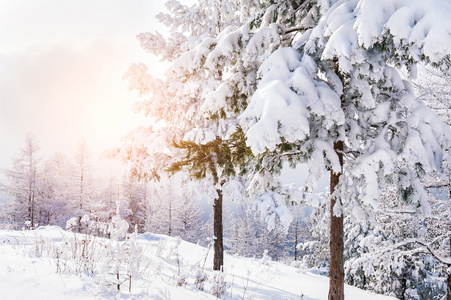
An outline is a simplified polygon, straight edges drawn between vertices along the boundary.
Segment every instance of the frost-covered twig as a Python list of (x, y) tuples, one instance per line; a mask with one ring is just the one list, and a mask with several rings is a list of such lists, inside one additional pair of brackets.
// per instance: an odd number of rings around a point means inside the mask
[(295, 13), (301, 10), (303, 10), (309, 5), (315, 2), (316, 1), (310, 0), (303, 2), (295, 11)]
[(449, 266), (451, 266), (451, 257), (445, 257), (440, 255), (435, 251), (431, 248), (432, 244), (436, 242), (442, 238), (446, 238), (447, 237), (441, 236), (429, 243), (426, 243), (425, 241), (415, 238), (411, 238), (407, 239), (404, 241), (397, 244), (393, 245), (393, 249), (395, 249), (400, 248), (409, 244), (417, 244), (422, 246), (426, 248), (427, 252), (429, 253), (437, 260), (442, 264)]

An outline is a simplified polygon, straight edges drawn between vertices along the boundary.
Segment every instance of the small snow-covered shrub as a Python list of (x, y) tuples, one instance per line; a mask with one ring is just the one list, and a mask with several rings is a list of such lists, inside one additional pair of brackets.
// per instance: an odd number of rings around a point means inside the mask
[(25, 222), (26, 229), (31, 229), (31, 221), (28, 220), (26, 221)]
[(202, 291), (204, 290), (204, 285), (208, 278), (208, 276), (204, 271), (204, 270), (199, 268), (196, 270), (195, 277), (195, 284), (196, 288)]
[(271, 258), (268, 254), (268, 250), (264, 250), (263, 256), (260, 261), (261, 264), (265, 265), (269, 265), (269, 263), (272, 259)]
[(72, 217), (74, 218), (70, 218), (66, 223), (66, 229), (76, 230), (75, 229), (78, 224), (78, 221), (76, 217)]
[(100, 270), (99, 291), (107, 290), (107, 287), (115, 287), (118, 291), (124, 283), (128, 283), (129, 292), (131, 292), (132, 284), (132, 279), (140, 277), (141, 271), (140, 263), (143, 252), (143, 248), (137, 243), (137, 226), (134, 231), (130, 236), (127, 233), (129, 226), (128, 222), (122, 219), (118, 216), (114, 216), (108, 227), (108, 232), (111, 238), (105, 245), (106, 252), (106, 257), (103, 261)]
[(157, 248), (156, 253), (155, 255), (157, 256), (161, 256), (163, 252), (166, 247), (166, 240), (164, 239), (160, 239), (158, 243), (158, 244)]
[[(73, 235), (63, 235), (62, 245), (54, 251), (54, 255), (57, 260), (57, 271), (68, 271), (81, 274), (84, 273), (90, 274), (96, 277), (99, 287), (99, 292), (104, 293), (115, 289), (119, 291), (121, 284), (128, 283), (129, 291), (131, 288), (132, 278), (138, 277), (140, 273), (140, 261), (143, 250), (136, 241), (137, 231), (127, 237), (127, 231), (129, 227), (128, 223), (117, 216), (113, 217), (111, 223), (106, 226), (95, 219), (91, 219), (87, 214), (81, 218), (72, 218), (66, 223), (66, 228), (73, 230)], [(99, 238), (100, 233), (111, 236), (111, 239)], [(85, 233), (77, 233), (76, 231), (82, 227)]]
[(175, 276), (176, 280), (176, 282), (177, 286), (183, 286), (187, 285), (187, 277), (185, 273), (180, 273)]
[(213, 277), (211, 281), (210, 294), (215, 296), (218, 298), (220, 298), (227, 293), (226, 292), (227, 285), (225, 281), (225, 276), (224, 272), (220, 271), (216, 271), (213, 276)]

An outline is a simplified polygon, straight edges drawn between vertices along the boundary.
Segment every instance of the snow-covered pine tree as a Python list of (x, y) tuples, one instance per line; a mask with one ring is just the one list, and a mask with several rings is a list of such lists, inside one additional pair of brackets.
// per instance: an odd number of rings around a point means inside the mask
[[(445, 154), (444, 160), (445, 164), (444, 173), (431, 172), (420, 179), (428, 194), (431, 210), (431, 215), (425, 218), (415, 214), (413, 210), (399, 204), (396, 200), (396, 190), (388, 184), (381, 196), (380, 208), (376, 214), (377, 225), (360, 223), (345, 218), (345, 269), (347, 282), (362, 288), (373, 290), (377, 292), (396, 295), (401, 298), (416, 295), (422, 299), (441, 299), (446, 293), (447, 279), (450, 275), (447, 271), (448, 265), (445, 258), (449, 255), (449, 231), (451, 227), (451, 209), (449, 199), (450, 170), (445, 166), (449, 161)], [(445, 123), (450, 124), (447, 99), (451, 93), (447, 81), (448, 75), (420, 66), (418, 78), (413, 83), (419, 96)], [(406, 239), (411, 242), (405, 244)], [(362, 242), (363, 239), (371, 242)], [(369, 245), (364, 247), (362, 243)]]
[[(191, 133), (193, 141), (211, 141), (220, 127), (209, 127), (208, 121), (218, 121), (223, 126), (228, 119), (227, 112), (240, 113), (227, 110), (229, 100), (246, 98), (224, 93), (231, 85), (222, 85), (225, 76), (245, 79), (251, 94), (256, 82), (252, 76), (233, 76), (239, 74), (255, 75), (255, 67), (260, 67), (261, 87), (266, 86), (266, 92), (257, 92), (241, 119), (251, 147), (256, 154), (265, 152), (264, 169), (274, 170), (283, 158), (290, 159), (293, 164), (303, 161), (311, 161), (311, 177), (307, 185), (311, 187), (326, 170), (332, 170), (331, 192), (335, 200), (335, 189), (345, 158), (350, 177), (358, 183), (350, 194), (355, 196), (351, 202), (358, 213), (364, 213), (361, 203), (377, 206), (378, 186), (377, 179), (388, 180), (391, 173), (403, 173), (402, 190), (409, 200), (424, 204), (414, 191), (418, 184), (415, 171), (403, 169), (398, 165), (398, 158), (413, 162), (404, 155), (424, 149), (426, 155), (419, 155), (415, 166), (435, 169), (439, 163), (443, 136), (440, 123), (431, 124), (439, 140), (424, 147), (415, 147), (419, 139), (428, 137), (423, 126), (417, 126), (414, 121), (419, 120), (423, 124), (429, 113), (418, 116), (423, 107), (412, 99), (407, 86), (388, 63), (413, 65), (419, 59), (429, 60), (437, 66), (446, 68), (446, 46), (437, 53), (433, 38), (429, 39), (398, 30), (407, 22), (409, 28), (424, 28), (424, 24), (410, 24), (405, 20), (418, 10), (419, 3), (392, 5), (381, 3), (372, 8), (369, 1), (304, 2), (295, 8), (293, 27), (281, 26), (277, 7), (282, 7), (279, 3), (270, 6), (250, 24), (233, 31), (230, 26), (215, 38), (208, 35), (220, 30), (211, 31), (201, 38), (195, 35), (201, 27), (212, 29), (224, 14), (213, 14), (216, 21), (210, 22), (211, 15), (191, 27), (184, 16), (197, 17), (210, 8), (208, 5), (192, 10), (172, 0), (173, 16), (165, 15), (160, 17), (167, 23), (172, 25), (173, 36), (166, 40), (160, 35), (145, 34), (139, 36), (145, 48), (173, 62), (166, 81), (153, 80), (141, 64), (131, 67), (132, 86), (153, 96), (152, 101), (145, 101), (137, 107), (149, 115), (164, 119), (184, 130)], [(331, 283), (338, 289), (330, 292), (332, 296), (342, 294), (342, 242), (330, 243), (336, 247), (333, 267)], [(332, 206), (333, 229), (339, 230), (333, 241), (342, 241), (341, 205)], [(277, 39), (284, 35), (306, 31), (293, 45), (292, 39)], [(442, 26), (434, 25), (427, 36), (438, 36)], [(168, 109), (168, 105), (180, 108), (188, 113), (180, 115)], [(296, 47), (280, 49), (267, 60), (266, 55), (282, 45)], [(301, 11), (311, 12), (304, 19), (297, 15)], [(218, 87), (213, 94), (206, 90), (214, 84)], [(207, 119), (197, 113), (199, 109), (211, 116)], [(182, 23), (186, 24), (184, 30), (176, 31)], [(226, 7), (223, 0), (215, 9)], [(432, 15), (444, 12), (433, 9)], [(230, 66), (239, 66), (237, 73)], [(213, 135), (204, 128), (213, 128)], [(272, 97), (262, 97), (272, 91)], [(414, 56), (415, 51), (425, 55)], [(183, 34), (190, 31), (194, 34)]]
[(42, 171), (42, 179), (39, 188), (39, 194), (42, 198), (42, 206), (40, 209), (40, 219), (39, 224), (46, 225), (56, 225), (62, 227), (64, 227), (68, 219), (73, 216), (69, 208), (68, 201), (70, 198), (70, 193), (69, 191), (70, 185), (71, 165), (64, 155), (60, 153), (56, 153), (44, 161)]
[(237, 208), (228, 218), (232, 220), (228, 238), (227, 239), (227, 245), (229, 249), (230, 253), (235, 254), (242, 256), (247, 256), (242, 252), (249, 248), (246, 244), (250, 242), (250, 232), (246, 215), (246, 211), (241, 207)]
[(36, 137), (31, 133), (27, 133), (25, 140), (25, 144), (23, 148), (21, 148), (18, 157), (13, 160), (13, 165), (11, 169), (5, 171), (6, 176), (10, 179), (10, 183), (7, 187), (7, 192), (14, 197), (14, 204), (12, 208), (13, 219), (15, 224), (20, 228), (25, 225), (25, 222), (29, 222), (30, 228), (34, 228), (37, 223), (37, 202), (39, 197), (38, 186), (41, 174), (39, 168), (40, 160), (38, 156), (39, 146)]
[(78, 218), (79, 222), (79, 230), (81, 230), (81, 225), (80, 220), (86, 213), (90, 213), (92, 209), (91, 206), (92, 199), (94, 196), (94, 190), (92, 168), (91, 157), (91, 153), (85, 140), (81, 140), (78, 144), (73, 156), (72, 174), (71, 183), (71, 204), (73, 211)]
[[(445, 258), (449, 256), (450, 242), (449, 232), (451, 228), (451, 209), (449, 199), (450, 170), (448, 166), (451, 157), (445, 155), (444, 160), (445, 164), (444, 173), (438, 175), (436, 171), (425, 175), (421, 181), (428, 193), (431, 210), (431, 215), (425, 218), (421, 218), (410, 209), (401, 207), (396, 203), (393, 188), (388, 186), (383, 193), (381, 207), (376, 215), (379, 231), (376, 235), (372, 229), (363, 235), (359, 233), (356, 247), (360, 250), (366, 248), (365, 253), (361, 253), (347, 262), (346, 271), (353, 273), (347, 278), (353, 280), (358, 277), (365, 278), (366, 287), (375, 291), (395, 294), (399, 297), (408, 297), (413, 294), (417, 295), (422, 299), (440, 299), (446, 294), (447, 287), (450, 283), (450, 274), (447, 270), (451, 262)], [(434, 110), (445, 123), (450, 124), (449, 104), (447, 98), (451, 96), (451, 91), (447, 83), (450, 76), (429, 68), (421, 67), (419, 71), (420, 76), (413, 82), (421, 100)], [(374, 239), (381, 242), (372, 247), (359, 247), (360, 242), (365, 235), (367, 239)], [(362, 268), (363, 264), (371, 267)], [(377, 281), (371, 280), (374, 275)]]
[[(246, 257), (262, 258), (266, 250), (266, 256), (275, 261), (292, 261), (301, 257), (302, 250), (295, 247), (305, 240), (309, 236), (305, 221), (305, 217), (299, 206), (294, 206), (292, 214), (294, 218), (290, 225), (288, 232), (284, 231), (282, 226), (276, 226), (269, 231), (266, 218), (262, 218), (261, 213), (255, 213), (252, 208), (248, 203), (242, 201), (234, 205), (233, 213), (229, 218), (229, 231), (225, 234), (226, 240), (226, 247), (230, 253)], [(246, 200), (252, 201), (250, 198)]]
[(238, 158), (240, 160), (246, 157), (246, 155), (237, 155), (236, 152), (248, 150), (244, 148), (237, 147), (232, 150), (228, 141), (218, 137), (214, 140), (203, 144), (198, 144), (192, 141), (187, 141), (175, 142), (174, 146), (180, 150), (184, 156), (178, 161), (173, 163), (167, 170), (173, 173), (188, 170), (192, 177), (196, 179), (210, 180), (216, 191), (213, 203), (213, 220), (214, 248), (213, 269), (218, 271), (222, 269), (224, 254), (224, 241), (223, 218), (224, 186), (228, 184), (231, 178), (237, 176), (236, 171), (236, 166), (239, 166), (242, 162), (237, 163), (232, 157)]
[(199, 205), (200, 201), (200, 197), (197, 186), (197, 182), (187, 180), (182, 182), (182, 186), (188, 185), (187, 189), (182, 193), (182, 196), (179, 202), (179, 209), (177, 212), (177, 216), (179, 227), (179, 236), (184, 240), (194, 243), (198, 243), (201, 238), (201, 232), (203, 223), (202, 216), (202, 210)]
[(123, 204), (121, 215), (130, 225), (131, 228), (135, 228), (137, 225), (138, 232), (142, 232), (145, 224), (145, 219), (147, 199), (147, 189), (146, 182), (142, 182), (138, 181), (136, 177), (130, 177), (125, 175), (120, 185), (121, 201)]
[(446, 283), (447, 273), (446, 256), (449, 248), (447, 242), (449, 231), (443, 227), (443, 220), (439, 221), (442, 225), (435, 224), (438, 220), (437, 214), (444, 213), (449, 215), (449, 210), (439, 204), (432, 198), (430, 199), (432, 212), (430, 216), (425, 218), (418, 215), (413, 210), (398, 204), (395, 187), (387, 185), (381, 198), (380, 209), (376, 214), (377, 224), (369, 224), (365, 227), (360, 223), (353, 222), (348, 218), (346, 224), (349, 229), (346, 233), (345, 254), (348, 256), (345, 267), (348, 282), (362, 288), (368, 289), (381, 293), (394, 295), (401, 299), (442, 299), (446, 292)]
[[(380, 199), (379, 208), (375, 213), (376, 222), (357, 220), (349, 215), (344, 218), (344, 246), (345, 278), (347, 283), (362, 288), (389, 295), (394, 295), (400, 298), (408, 298), (417, 295), (422, 299), (441, 299), (446, 292), (447, 271), (446, 258), (448, 251), (449, 216), (451, 212), (447, 199), (438, 199), (431, 194), (429, 196), (431, 215), (426, 218), (398, 200), (398, 193), (396, 185), (388, 184), (382, 188)], [(325, 227), (330, 223), (330, 217), (326, 212), (328, 208), (327, 202), (321, 201), (313, 209), (311, 216), (314, 225), (311, 229), (315, 240), (303, 245), (310, 253), (303, 258), (308, 266), (318, 268), (321, 273), (325, 267), (330, 259), (324, 255), (327, 249), (329, 228)], [(445, 259), (437, 259), (434, 255)]]
[[(138, 36), (144, 49), (171, 63), (164, 80), (155, 79), (147, 73), (148, 69), (142, 64), (131, 66), (126, 76), (130, 79), (130, 87), (139, 90), (140, 94), (151, 96), (135, 106), (137, 110), (158, 120), (164, 120), (168, 127), (158, 132), (166, 136), (169, 128), (178, 132), (178, 136), (173, 136), (178, 146), (188, 152), (184, 163), (173, 168), (188, 167), (190, 160), (196, 164), (191, 170), (194, 177), (204, 177), (208, 175), (216, 183), (215, 199), (216, 217), (215, 234), (217, 238), (216, 249), (217, 257), (214, 268), (219, 269), (222, 264), (222, 203), (222, 186), (235, 169), (230, 158), (230, 135), (237, 130), (236, 114), (245, 108), (250, 94), (254, 91), (256, 81), (255, 72), (265, 54), (272, 51), (272, 46), (281, 44), (278, 28), (263, 28), (257, 33), (250, 33), (250, 27), (256, 27), (265, 22), (262, 18), (270, 19), (274, 17), (278, 7), (288, 9), (286, 0), (282, 5), (273, 6), (252, 1), (239, 2), (224, 0), (202, 0), (189, 7), (176, 1), (166, 2), (171, 14), (159, 14), (158, 19), (170, 28), (170, 37), (164, 37), (160, 34), (144, 33)], [(148, 150), (133, 156), (137, 165), (142, 166), (147, 159)], [(151, 135), (156, 133), (153, 128), (143, 129), (142, 134)], [(237, 159), (247, 157), (239, 151), (235, 151)], [(157, 168), (153, 165), (147, 168), (147, 173)], [(271, 7), (271, 14), (264, 14), (265, 9)], [(206, 159), (201, 165), (195, 157)], [(188, 155), (193, 149), (197, 152), (192, 156)], [(250, 14), (256, 11), (256, 17)], [(254, 40), (250, 35), (257, 35)], [(155, 152), (162, 153), (161, 148)]]
[(326, 275), (330, 268), (330, 251), (329, 247), (330, 229), (330, 198), (328, 194), (317, 193), (319, 194), (311, 194), (308, 203), (312, 206), (312, 211), (309, 218), (311, 225), (309, 229), (312, 238), (298, 246), (306, 253), (303, 257), (303, 264), (309, 268), (313, 268)]
[(175, 191), (181, 187), (174, 185), (172, 180), (163, 174), (158, 181), (152, 181), (148, 182), (148, 195), (145, 215), (146, 213), (146, 221), (145, 230), (150, 232), (172, 236), (176, 236), (176, 220), (175, 209), (178, 204), (179, 196)]
[(0, 206), (0, 228), (2, 228), (2, 230), (14, 230), (16, 227), (15, 221), (14, 221), (12, 213), (13, 209), (11, 208), (13, 207), (12, 203), (1, 203)]
[(419, 75), (416, 79), (412, 81), (419, 97), (419, 99), (423, 100), (430, 108), (434, 110), (441, 119), (441, 120), (451, 126), (451, 104), (449, 100), (451, 93), (451, 76), (434, 69), (421, 66), (418, 70)]
[(256, 256), (265, 259), (265, 256), (273, 261), (283, 261), (287, 258), (288, 254), (288, 250), (286, 246), (287, 238), (287, 233), (282, 226), (276, 226), (270, 230), (267, 228), (265, 218), (261, 218), (258, 214), (254, 216), (254, 225), (256, 229), (257, 235)]
[(302, 244), (312, 239), (308, 228), (311, 227), (308, 216), (306, 214), (306, 207), (295, 206), (290, 210), (293, 216), (293, 220), (290, 225), (288, 232), (287, 240), (286, 244), (287, 250), (290, 256), (291, 260), (297, 261), (301, 260), (305, 253), (302, 249)]
[(146, 195), (146, 199), (142, 204), (142, 213), (145, 217), (144, 229), (151, 232), (173, 236), (177, 236), (187, 241), (194, 242), (198, 242), (200, 233), (202, 226), (202, 212), (199, 206), (198, 200), (199, 194), (197, 183), (191, 182), (187, 179), (187, 174), (181, 172), (170, 177), (166, 174), (162, 174), (159, 181), (151, 181), (145, 184), (148, 186)]
[(270, 247), (275, 245), (274, 244), (270, 245), (270, 242), (275, 241), (269, 237), (270, 231), (266, 229), (265, 221), (251, 211), (246, 204), (239, 204), (237, 209), (231, 219), (232, 227), (227, 236), (227, 244), (230, 249), (231, 253), (246, 257), (262, 258), (264, 251), (271, 252), (268, 254), (272, 257), (276, 257), (274, 255), (277, 251), (276, 247), (279, 246), (283, 246), (283, 242), (275, 247)]
[[(434, 230), (436, 237), (441, 235), (448, 239), (448, 256), (451, 256), (451, 237), (449, 233), (451, 230), (451, 206), (450, 202), (451, 196), (451, 149), (448, 149), (445, 158), (445, 174), (441, 176), (438, 174), (429, 174), (423, 182), (433, 200), (432, 208), (437, 208), (433, 212), (429, 223)], [(451, 75), (442, 73), (426, 67), (424, 70), (425, 75), (416, 81), (416, 88), (419, 90), (420, 98), (428, 104), (446, 124), (451, 125), (451, 85)], [(448, 299), (451, 299), (451, 272), (448, 271), (447, 287)], [(446, 257), (446, 251), (442, 245), (441, 254)]]
[(177, 217), (179, 226), (178, 231), (178, 236), (184, 240), (189, 242), (196, 243), (200, 240), (200, 235), (203, 222), (201, 216), (202, 218), (202, 212), (198, 205), (200, 205), (195, 202), (195, 198), (185, 197), (181, 199), (180, 204), (179, 210), (177, 213)]
[(400, 1), (339, 0), (335, 1), (311, 1), (313, 8), (321, 17), (317, 23), (304, 33), (289, 47), (277, 50), (259, 68), (259, 86), (247, 108), (241, 116), (241, 124), (246, 133), (247, 141), (254, 154), (266, 156), (268, 162), (289, 159), (295, 162), (305, 162), (310, 166), (307, 188), (314, 187), (318, 179), (330, 172), (331, 211), (331, 232), (330, 245), (331, 259), (329, 299), (344, 299), (343, 244), (343, 217), (345, 213), (356, 218), (373, 221), (382, 186), (393, 181), (397, 175), (400, 199), (419, 213), (427, 215), (431, 212), (426, 195), (418, 179), (422, 174), (441, 169), (444, 151), (450, 144), (450, 130), (426, 106), (415, 99), (411, 85), (401, 79), (395, 67), (406, 66), (414, 75), (416, 63), (423, 61), (445, 72), (450, 70), (451, 26), (448, 16), (451, 12), (451, 4), (446, 1)]
[(95, 212), (96, 215), (101, 222), (109, 223), (116, 212), (116, 203), (118, 196), (120, 192), (120, 188), (118, 178), (115, 176), (111, 176), (104, 180), (102, 187), (99, 192), (99, 198), (98, 200), (100, 208), (99, 210)]

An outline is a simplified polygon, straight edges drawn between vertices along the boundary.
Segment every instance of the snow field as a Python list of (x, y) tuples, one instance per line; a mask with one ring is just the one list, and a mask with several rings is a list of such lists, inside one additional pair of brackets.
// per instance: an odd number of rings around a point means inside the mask
[[(140, 235), (136, 238), (138, 248), (143, 249), (138, 265), (139, 276), (132, 279), (132, 288), (129, 292), (129, 283), (126, 279), (119, 292), (111, 277), (106, 284), (100, 284), (102, 280), (102, 261), (112, 255), (108, 245), (109, 240), (87, 236), (86, 242), (101, 248), (91, 253), (102, 253), (101, 257), (94, 255), (95, 260), (86, 272), (76, 258), (69, 259), (71, 253), (59, 253), (59, 260), (55, 254), (58, 249), (70, 252), (68, 246), (74, 239), (74, 234), (53, 226), (47, 226), (34, 231), (0, 231), (0, 290), (1, 298), (6, 300), (23, 299), (204, 299), (218, 299), (209, 293), (215, 288), (214, 280), (216, 272), (212, 271), (213, 250), (167, 236), (148, 233)], [(225, 254), (224, 279), (227, 291), (220, 299), (268, 299), (313, 300), (327, 299), (329, 278), (264, 259), (243, 258)], [(346, 299), (380, 300), (393, 298), (373, 294), (347, 285), (345, 291)], [(196, 276), (201, 271), (208, 276), (201, 291), (195, 283)], [(81, 234), (76, 234), (80, 242), (83, 238)]]

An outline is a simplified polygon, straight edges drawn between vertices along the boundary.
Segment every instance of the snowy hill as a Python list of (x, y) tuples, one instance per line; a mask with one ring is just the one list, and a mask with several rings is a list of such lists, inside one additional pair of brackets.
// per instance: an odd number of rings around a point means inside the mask
[[(209, 293), (215, 289), (219, 289), (225, 281), (225, 293), (220, 299), (301, 299), (299, 300), (327, 299), (328, 287), (328, 278), (307, 272), (275, 262), (226, 255), (223, 281), (212, 270), (212, 250), (171, 237), (147, 233), (130, 239), (126, 242), (120, 241), (115, 245), (109, 240), (65, 231), (58, 227), (41, 227), (34, 231), (0, 231), (0, 299), (7, 299), (189, 299), (218, 299)], [(345, 291), (346, 299), (380, 300), (393, 298), (373, 294), (347, 285)], [(117, 288), (115, 269), (120, 271), (120, 292)], [(202, 282), (194, 283), (207, 276), (201, 291)]]

